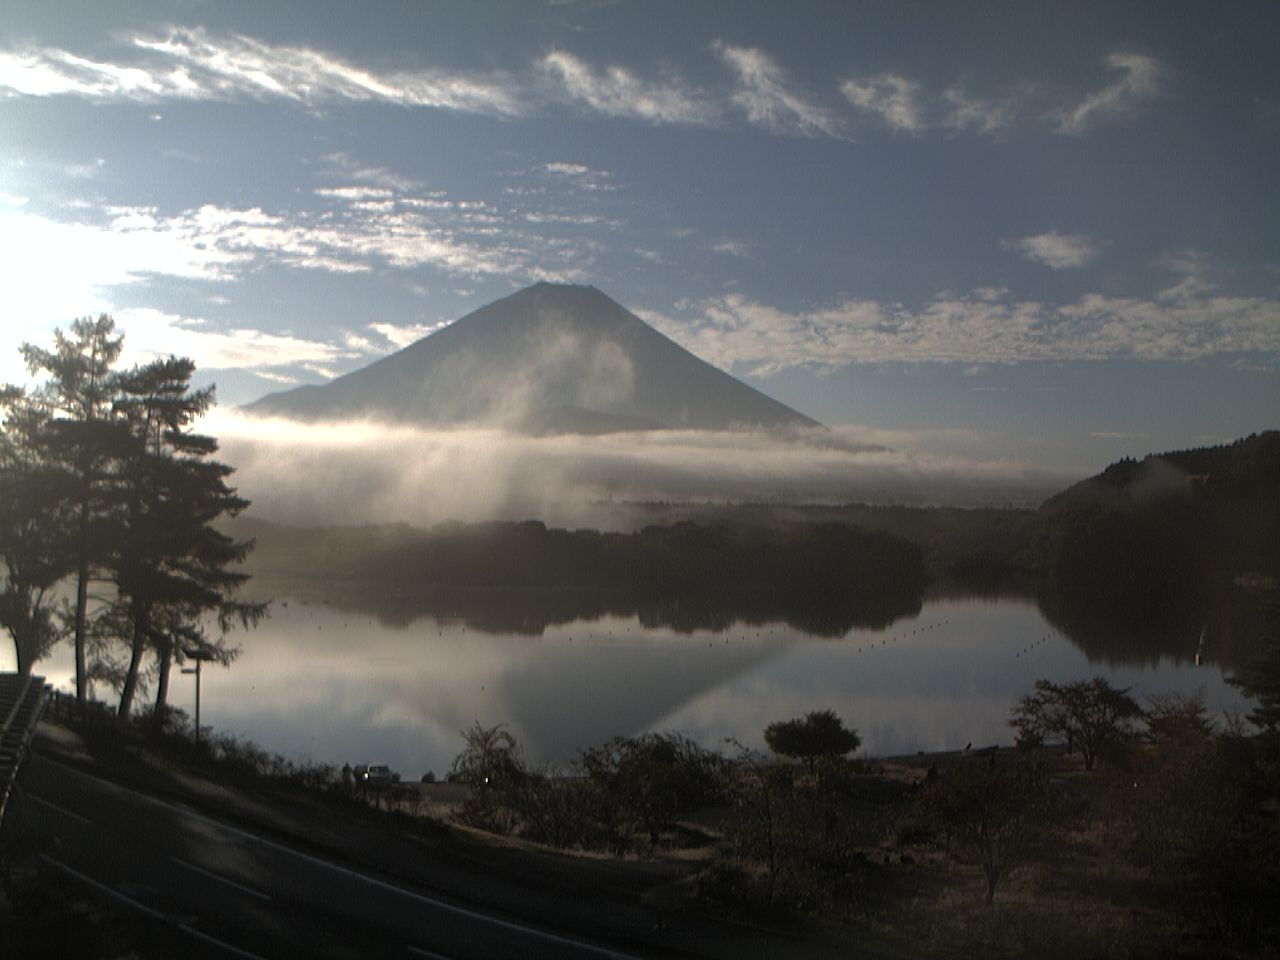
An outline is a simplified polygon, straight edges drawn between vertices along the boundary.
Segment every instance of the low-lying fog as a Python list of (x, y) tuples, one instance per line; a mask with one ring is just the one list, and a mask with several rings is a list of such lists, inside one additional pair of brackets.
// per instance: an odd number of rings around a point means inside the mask
[(429, 428), (361, 422), (306, 423), (219, 411), (201, 426), (221, 441), (220, 458), (238, 470), (232, 480), (258, 517), (297, 525), (402, 521), (424, 526), (447, 520), (540, 519), (552, 525), (610, 527), (622, 522), (610, 516), (609, 505), (626, 502), (770, 502), (982, 505), (1033, 504), (1079, 477), (1012, 461), (978, 461), (955, 456), (905, 452), (876, 444), (870, 431), (856, 428), (822, 428), (783, 434), (758, 432), (663, 431), (530, 437), (498, 428)]

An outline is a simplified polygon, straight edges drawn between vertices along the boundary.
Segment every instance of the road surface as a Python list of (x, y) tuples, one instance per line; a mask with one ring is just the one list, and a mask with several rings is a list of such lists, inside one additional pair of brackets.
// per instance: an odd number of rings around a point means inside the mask
[(310, 956), (324, 959), (368, 956), (465, 960), (505, 957), (613, 960), (653, 954), (596, 943), (480, 910), (235, 826), (169, 799), (153, 796), (37, 753), (30, 758), (22, 779), (20, 827), (36, 831), (44, 843), (43, 862), (99, 896), (166, 926), (189, 941), (192, 953), (226, 957)]

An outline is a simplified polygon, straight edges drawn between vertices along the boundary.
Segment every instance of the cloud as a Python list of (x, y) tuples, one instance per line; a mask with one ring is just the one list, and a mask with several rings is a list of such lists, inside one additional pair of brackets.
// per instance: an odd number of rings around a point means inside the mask
[(967, 296), (940, 295), (917, 310), (869, 301), (848, 300), (826, 308), (794, 314), (733, 294), (698, 303), (691, 317), (679, 320), (647, 311), (642, 317), (697, 355), (723, 368), (764, 377), (789, 369), (833, 370), (860, 363), (915, 362), (970, 364), (1128, 359), (1182, 362), (1221, 356), (1249, 356), (1273, 369), (1280, 360), (1280, 302), (1267, 298), (1197, 295), (1149, 300), (1088, 294), (1074, 303), (1058, 305), (1012, 299), (1007, 292), (983, 290)]
[(1136, 53), (1117, 52), (1108, 56), (1105, 61), (1109, 67), (1122, 73), (1121, 79), (1093, 93), (1075, 107), (1062, 110), (1057, 115), (1057, 132), (1069, 135), (1079, 135), (1084, 133), (1102, 117), (1131, 114), (1141, 103), (1150, 99), (1159, 92), (1164, 69), (1154, 58)]
[(876, 114), (895, 131), (917, 134), (924, 132), (926, 125), (919, 99), (919, 84), (898, 74), (883, 74), (865, 80), (847, 79), (840, 84), (841, 92), (853, 105), (864, 111)]
[(544, 168), (548, 173), (559, 174), (572, 177), (580, 176), (584, 176), (590, 173), (590, 168), (583, 164), (563, 162), (552, 162), (546, 164)]
[(1008, 244), (1027, 258), (1056, 270), (1084, 267), (1097, 256), (1097, 246), (1088, 236), (1076, 234), (1061, 234), (1055, 231), (1021, 238)]
[(155, 77), (145, 70), (89, 60), (61, 50), (46, 49), (19, 53), (0, 53), (0, 89), (6, 89), (16, 94), (34, 96), (74, 95), (93, 98), (155, 99), (167, 93), (186, 92), (170, 78), (168, 83)]
[(191, 358), (201, 370), (234, 369), (275, 372), (276, 377), (288, 377), (280, 370), (300, 366), (325, 369), (331, 363), (378, 352), (370, 344), (348, 337), (343, 346), (286, 335), (275, 335), (252, 329), (213, 330), (203, 320), (183, 317), (148, 308), (130, 308), (114, 313), (118, 328), (125, 336), (126, 354), (124, 363), (144, 362), (159, 356), (177, 355)]
[(409, 178), (383, 167), (371, 166), (362, 163), (348, 154), (340, 151), (324, 155), (322, 159), (336, 177), (348, 182), (382, 188), (403, 194), (411, 194), (422, 190), (423, 186), (419, 181)]
[(611, 183), (612, 173), (602, 170), (595, 170), (584, 164), (560, 161), (546, 163), (542, 168), (542, 172), (552, 178), (571, 184), (574, 190), (592, 192), (617, 190), (616, 186)]
[(408, 522), (424, 526), (448, 520), (541, 519), (555, 525), (617, 528), (644, 521), (609, 503), (784, 501), (845, 503), (852, 499), (965, 503), (1006, 502), (1011, 493), (1056, 490), (1067, 477), (1012, 461), (988, 461), (866, 448), (857, 432), (825, 431), (789, 436), (733, 432), (663, 431), (587, 436), (529, 437), (497, 429), (465, 428), (446, 430), (356, 422), (303, 425), (291, 421), (258, 419), (218, 410), (204, 427), (220, 439), (223, 459), (238, 469), (233, 481), (260, 517), (291, 523)]
[(392, 199), (395, 195), (391, 189), (383, 187), (358, 185), (334, 188), (317, 188), (312, 192), (318, 196), (356, 202)]
[(502, 75), (483, 76), (436, 69), (375, 73), (319, 50), (296, 46), (274, 45), (241, 35), (219, 36), (200, 28), (172, 29), (160, 36), (136, 36), (120, 63), (91, 59), (52, 47), (0, 53), (0, 89), (27, 96), (72, 95), (95, 99), (144, 101), (238, 99), (283, 99), (314, 106), (333, 101), (379, 101), (408, 106), (513, 116), (524, 112), (513, 81)]
[(557, 95), (571, 103), (584, 105), (607, 116), (633, 118), (662, 124), (706, 124), (715, 122), (716, 114), (710, 103), (704, 97), (678, 81), (652, 82), (640, 78), (626, 68), (614, 65), (599, 72), (569, 52), (555, 50), (545, 55), (537, 64), (539, 71), (555, 85)]
[(713, 252), (735, 257), (747, 259), (750, 258), (750, 245), (740, 240), (730, 239), (723, 239), (713, 244), (711, 248)]
[(369, 328), (399, 349), (403, 348), (449, 325), (448, 323), (400, 325), (379, 322), (369, 324)]
[(734, 47), (718, 41), (712, 49), (736, 74), (738, 85), (732, 94), (732, 102), (745, 111), (749, 122), (770, 132), (808, 136), (822, 135), (839, 138), (844, 136), (840, 120), (826, 110), (811, 103), (791, 87), (785, 73), (767, 53), (755, 48)]
[[(208, 205), (166, 216), (151, 207), (86, 208), (83, 220), (63, 221), (29, 211), (27, 204), (0, 203), (0, 364), (0, 381), (26, 380), (17, 349), (23, 339), (38, 338), (82, 315), (116, 311), (117, 288), (140, 287), (166, 277), (221, 284), (266, 265), (339, 274), (368, 273), (378, 269), (404, 270), (435, 269), (458, 277), (491, 276), (576, 280), (591, 261), (583, 250), (591, 238), (577, 236), (591, 222), (575, 220), (575, 235), (558, 244), (530, 233), (522, 218), (504, 217), (487, 204), (438, 196), (388, 196), (384, 188), (348, 185), (318, 190), (319, 209), (275, 211)], [(306, 354), (305, 363), (328, 376), (334, 357), (324, 350)], [(273, 342), (268, 346), (284, 359), (294, 355), (291, 345)], [(234, 345), (225, 341), (209, 357), (225, 357)], [(246, 354), (245, 366), (259, 366)], [(153, 325), (144, 313), (138, 320)]]
[[(219, 34), (200, 27), (171, 27), (160, 33), (135, 35), (107, 55), (87, 56), (60, 48), (31, 46), (0, 51), (0, 96), (67, 97), (152, 104), (166, 101), (279, 100), (317, 111), (332, 103), (382, 103), (501, 117), (525, 117), (566, 102), (605, 116), (662, 124), (721, 126), (735, 106), (753, 126), (778, 135), (848, 139), (849, 120), (797, 89), (780, 63), (764, 50), (715, 41), (709, 49), (734, 75), (730, 90), (707, 91), (669, 70), (654, 79), (617, 64), (596, 67), (567, 50), (555, 49), (511, 71), (474, 72), (428, 67), (405, 70), (376, 70), (308, 46), (271, 43), (241, 34)], [(875, 115), (894, 131), (920, 135), (938, 129), (989, 136), (1011, 125), (1018, 104), (1037, 95), (1031, 87), (994, 100), (975, 97), (957, 82), (939, 95), (927, 93), (919, 81), (896, 70), (870, 77), (845, 79), (838, 87), (844, 99), (858, 111)], [(1046, 114), (1060, 134), (1081, 135), (1105, 117), (1126, 115), (1159, 92), (1165, 69), (1152, 57), (1135, 52), (1114, 52), (1104, 61), (1120, 78), (1072, 104), (1058, 104)]]
[(65, 327), (74, 318), (112, 309), (108, 294), (113, 287), (142, 283), (154, 275), (215, 281), (224, 280), (242, 256), (234, 252), (198, 246), (182, 227), (159, 220), (147, 209), (114, 210), (105, 223), (59, 222), (21, 209), (0, 207), (0, 348), (0, 379), (21, 381), (26, 378), (16, 351), (22, 340), (60, 325)]
[[(549, 279), (578, 280), (590, 259), (579, 248), (590, 240), (575, 235), (558, 246), (528, 231), (523, 214), (500, 211), (484, 201), (450, 198), (442, 194), (406, 195), (384, 186), (348, 184), (315, 189), (317, 208), (269, 210), (210, 204), (168, 215), (149, 207), (107, 207), (81, 222), (66, 222), (27, 212), (15, 205), (0, 205), (0, 251), (12, 276), (0, 290), (0, 305), (18, 311), (69, 313), (62, 305), (74, 300), (73, 314), (104, 307), (103, 289), (143, 281), (151, 275), (224, 281), (265, 264), (338, 273), (367, 273), (376, 269), (434, 268), (459, 276), (537, 276)], [(580, 228), (603, 220), (580, 214), (570, 221)]]
[(947, 109), (941, 120), (942, 127), (958, 132), (973, 131), (981, 135), (993, 135), (1009, 126), (1013, 121), (1018, 99), (1011, 97), (1001, 100), (989, 100), (972, 96), (960, 86), (954, 86), (945, 90), (941, 97)]

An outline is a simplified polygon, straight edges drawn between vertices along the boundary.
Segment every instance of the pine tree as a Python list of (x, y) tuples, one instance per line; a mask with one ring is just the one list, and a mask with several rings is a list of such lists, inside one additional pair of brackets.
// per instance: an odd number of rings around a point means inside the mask
[(0, 625), (11, 633), (19, 672), (29, 673), (34, 662), (43, 656), (62, 634), (55, 612), (53, 586), (69, 572), (65, 551), (68, 522), (66, 504), (72, 489), (72, 478), (51, 459), (47, 444), (49, 437), (47, 411), (19, 388), (7, 387), (0, 391), (0, 409), (5, 414), (0, 436), (0, 561), (5, 571), (0, 587)]
[(76, 686), (77, 702), (83, 705), (87, 691), (86, 642), (90, 582), (101, 562), (110, 537), (104, 494), (115, 430), (111, 406), (118, 389), (120, 374), (113, 369), (123, 349), (123, 335), (115, 333), (114, 319), (105, 314), (73, 320), (69, 335), (55, 329), (54, 349), (48, 351), (27, 343), (20, 348), (31, 374), (46, 373), (49, 378), (37, 394), (49, 413), (47, 453), (71, 476), (73, 487), (66, 500), (75, 507), (68, 548), (76, 580), (74, 623)]
[[(218, 450), (215, 438), (194, 432), (190, 427), (213, 403), (213, 389), (190, 390), (190, 379), (195, 368), (190, 360), (170, 357), (134, 370), (122, 378), (115, 411), (127, 428), (117, 453), (120, 535), (108, 562), (124, 621), (128, 624), (129, 661), (120, 698), (119, 716), (128, 718), (138, 689), (141, 665), (148, 648), (155, 653), (159, 670), (157, 713), (163, 713), (172, 663), (196, 646), (206, 646), (199, 621), (214, 613), (223, 632), (236, 622), (247, 627), (265, 615), (266, 605), (238, 602), (231, 597), (248, 576), (233, 568), (251, 550), (252, 542), (238, 542), (217, 530), (213, 523), (222, 516), (233, 516), (249, 505), (227, 483), (233, 468), (209, 458)], [(234, 652), (214, 647), (220, 658), (229, 659)]]

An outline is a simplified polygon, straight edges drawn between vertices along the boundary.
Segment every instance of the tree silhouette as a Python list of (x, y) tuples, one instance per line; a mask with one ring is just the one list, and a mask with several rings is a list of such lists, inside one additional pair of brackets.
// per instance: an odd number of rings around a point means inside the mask
[[(631, 822), (648, 838), (651, 850), (656, 848), (662, 831), (678, 816), (710, 798), (715, 790), (715, 756), (681, 734), (656, 731), (632, 737), (615, 737), (601, 745), (582, 751), (578, 764), (599, 792), (599, 800), (609, 811)], [(615, 839), (619, 847), (625, 844), (625, 835), (617, 831)]]
[(771, 751), (779, 755), (803, 760), (811, 769), (820, 758), (832, 759), (845, 756), (861, 746), (861, 738), (854, 730), (845, 728), (841, 719), (832, 710), (810, 711), (802, 718), (772, 723), (764, 730), (764, 738)]
[(54, 612), (53, 587), (67, 573), (67, 562), (63, 551), (66, 526), (64, 503), (69, 490), (69, 477), (48, 457), (48, 418), (46, 412), (20, 389), (11, 387), (0, 390), (0, 409), (5, 414), (0, 435), (0, 561), (4, 568), (4, 579), (0, 587), (0, 623), (12, 636), (19, 673), (29, 673), (34, 662), (45, 654), (62, 633)]
[[(171, 664), (190, 645), (204, 645), (198, 621), (207, 613), (215, 613), (222, 632), (236, 622), (246, 627), (265, 615), (266, 605), (237, 602), (230, 597), (249, 576), (231, 568), (245, 557), (253, 544), (235, 541), (212, 526), (222, 515), (234, 516), (248, 505), (226, 482), (233, 468), (209, 458), (217, 449), (216, 439), (191, 431), (191, 425), (213, 402), (212, 388), (192, 391), (189, 385), (194, 366), (190, 360), (170, 357), (134, 370), (122, 378), (114, 412), (126, 426), (118, 456), (120, 533), (107, 563), (129, 631), (129, 660), (118, 707), (122, 719), (130, 714), (145, 651), (154, 649), (159, 669), (157, 712), (163, 711)], [(234, 654), (222, 650), (223, 660)]]
[[(191, 390), (192, 361), (170, 357), (122, 373), (113, 369), (124, 343), (110, 316), (74, 320), (69, 333), (56, 330), (52, 350), (25, 344), (20, 348), (30, 372), (49, 376), (34, 395), (12, 385), (0, 388), (3, 429), (0, 433), (0, 557), (6, 576), (0, 587), (0, 622), (13, 636), (21, 669), (27, 670), (62, 633), (50, 600), (57, 582), (74, 574), (77, 594), (74, 617), (77, 698), (83, 704), (91, 667), (120, 681), (120, 717), (130, 715), (146, 653), (154, 650), (158, 665), (157, 711), (164, 711), (172, 662), (196, 652), (228, 662), (237, 651), (207, 640), (204, 631), (211, 614), (223, 635), (236, 623), (247, 627), (265, 614), (266, 604), (243, 603), (232, 596), (248, 576), (234, 569), (253, 545), (219, 533), (213, 523), (248, 506), (227, 483), (233, 469), (212, 459), (218, 442), (191, 429), (213, 402), (213, 389)], [(96, 575), (112, 581), (115, 600), (88, 617), (88, 582)], [(123, 638), (128, 649), (128, 668), (114, 669), (108, 647)], [(98, 663), (88, 664), (89, 642), (104, 654)]]
[(1257, 704), (1248, 715), (1250, 720), (1267, 735), (1274, 737), (1280, 732), (1280, 636), (1273, 636), (1269, 641), (1263, 654), (1237, 673), (1228, 678), (1228, 682), (1256, 700)]
[(484, 728), (478, 721), (462, 733), (466, 746), (453, 762), (451, 777), (462, 780), (472, 786), (461, 810), (462, 817), (473, 825), (505, 835), (513, 833), (521, 820), (522, 794), (531, 778), (517, 740), (503, 723)]
[(1142, 708), (1128, 695), (1128, 688), (1118, 690), (1100, 676), (1088, 681), (1082, 680), (1064, 684), (1055, 684), (1045, 679), (1036, 681), (1035, 692), (1022, 698), (1015, 707), (1010, 723), (1017, 730), (1020, 743), (1039, 743), (1049, 736), (1061, 737), (1071, 747), (1080, 748), (1086, 770), (1092, 770), (1100, 753), (1131, 740), (1134, 734), (1134, 722), (1143, 716)]
[(986, 879), (986, 903), (992, 906), (999, 879), (1030, 850), (1040, 835), (1053, 825), (1049, 815), (1052, 797), (1044, 773), (1024, 760), (1002, 765), (968, 756), (935, 782), (927, 785), (918, 802), (917, 810), (924, 820), (944, 832), (979, 861)]
[(25, 342), (20, 350), (31, 374), (46, 373), (49, 378), (37, 393), (49, 413), (47, 455), (56, 458), (72, 479), (73, 488), (67, 495), (67, 504), (72, 510), (67, 551), (76, 579), (74, 618), (76, 689), (78, 703), (84, 704), (87, 681), (86, 647), (89, 583), (104, 554), (110, 535), (105, 529), (108, 508), (104, 498), (108, 477), (112, 437), (119, 427), (111, 419), (111, 405), (117, 393), (120, 374), (113, 369), (123, 347), (123, 336), (115, 333), (114, 319), (104, 313), (95, 320), (89, 317), (73, 320), (69, 335), (55, 329), (53, 350), (46, 350)]

